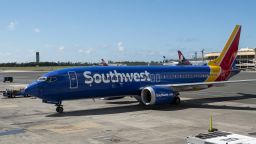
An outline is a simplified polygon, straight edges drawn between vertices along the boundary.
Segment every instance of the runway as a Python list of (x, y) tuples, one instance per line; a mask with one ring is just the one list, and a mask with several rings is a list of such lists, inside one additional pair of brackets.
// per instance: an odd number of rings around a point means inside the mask
[[(192, 92), (185, 92), (181, 93), (182, 104), (178, 106), (160, 106), (150, 109), (139, 105), (135, 99), (128, 97), (118, 100), (105, 101), (96, 99), (96, 101), (90, 100), (64, 101), (65, 113), (60, 115), (55, 112), (55, 106), (42, 103), (40, 99), (30, 98), (22, 98), (6, 99), (1, 96), (0, 103), (0, 143), (35, 143), (39, 144), (44, 143), (59, 143), (68, 144), (72, 143), (103, 144), (131, 144), (129, 143), (142, 144), (150, 143), (159, 144), (182, 144), (186, 143), (185, 138), (188, 136), (206, 132), (208, 128), (210, 115), (213, 115), (213, 126), (221, 130), (256, 137), (256, 82), (247, 84), (231, 84), (224, 87), (211, 88), (207, 90)], [(22, 72), (0, 73), (0, 79), (4, 76), (13, 76), (15, 84), (26, 84), (38, 78), (43, 72)], [(256, 78), (256, 73), (243, 72), (232, 79), (252, 79)], [(1, 84), (1, 89), (4, 89), (10, 83)]]

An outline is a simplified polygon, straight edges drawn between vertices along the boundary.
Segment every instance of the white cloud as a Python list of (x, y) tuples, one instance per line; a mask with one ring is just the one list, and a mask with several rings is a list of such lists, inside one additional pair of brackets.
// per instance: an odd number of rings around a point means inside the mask
[(11, 21), (8, 25), (8, 29), (11, 30), (11, 31), (16, 29), (17, 23), (16, 21)]
[(42, 31), (38, 28), (35, 28), (32, 30), (36, 33), (38, 33)]
[(119, 52), (123, 52), (125, 49), (124, 45), (123, 47), (123, 42), (121, 41), (117, 43), (117, 48)]
[(66, 48), (63, 46), (59, 46), (58, 50), (61, 51), (62, 51)]
[(83, 53), (85, 51), (83, 49), (79, 49), (78, 51), (79, 53)]
[(78, 52), (80, 53), (91, 54), (93, 49), (91, 48), (87, 49), (83, 50), (85, 49), (79, 49)]
[(92, 50), (93, 49), (89, 49), (84, 52), (87, 54), (91, 54)]

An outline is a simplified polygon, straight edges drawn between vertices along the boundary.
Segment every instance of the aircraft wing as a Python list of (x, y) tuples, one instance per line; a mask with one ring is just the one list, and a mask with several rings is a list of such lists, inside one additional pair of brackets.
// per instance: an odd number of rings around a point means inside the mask
[(226, 84), (239, 83), (243, 83), (256, 82), (256, 79), (249, 79), (245, 80), (239, 80), (223, 81), (207, 82), (190, 83), (173, 84), (157, 85), (160, 86), (164, 86), (169, 87), (173, 90), (177, 92), (186, 91), (192, 91), (204, 89), (210, 87), (215, 86), (217, 87), (222, 86)]

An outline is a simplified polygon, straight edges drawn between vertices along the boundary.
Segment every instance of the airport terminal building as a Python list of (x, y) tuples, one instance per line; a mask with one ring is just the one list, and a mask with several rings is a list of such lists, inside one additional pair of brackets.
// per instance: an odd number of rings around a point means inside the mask
[[(242, 70), (256, 70), (256, 48), (241, 48), (238, 52), (236, 65), (237, 67), (238, 68)], [(213, 53), (208, 53), (204, 55), (204, 58), (207, 60), (212, 60), (218, 57), (221, 54), (218, 52), (211, 52)]]

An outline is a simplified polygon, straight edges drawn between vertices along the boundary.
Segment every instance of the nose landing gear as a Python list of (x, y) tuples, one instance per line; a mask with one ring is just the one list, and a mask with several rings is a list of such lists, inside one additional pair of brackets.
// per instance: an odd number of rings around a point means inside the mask
[(64, 109), (62, 103), (62, 101), (51, 101), (43, 99), (42, 102), (45, 103), (51, 104), (55, 104), (56, 108), (56, 112), (61, 113), (63, 113)]
[(63, 110), (63, 106), (57, 106), (56, 111), (56, 112), (61, 113), (63, 113), (64, 109)]
[(60, 103), (55, 105), (58, 106), (56, 108), (56, 112), (61, 113), (63, 113), (64, 109), (62, 104)]

